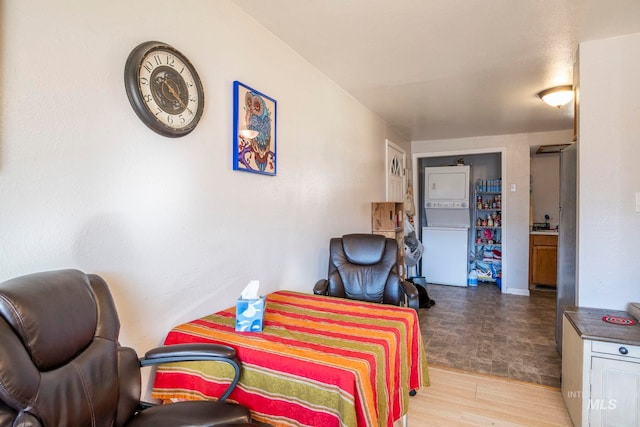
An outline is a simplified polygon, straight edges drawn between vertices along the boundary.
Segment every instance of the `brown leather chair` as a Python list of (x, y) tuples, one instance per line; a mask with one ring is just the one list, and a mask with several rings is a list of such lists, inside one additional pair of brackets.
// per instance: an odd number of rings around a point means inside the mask
[[(139, 360), (133, 349), (120, 346), (118, 342), (119, 322), (114, 303), (105, 281), (97, 275), (87, 275), (75, 269), (33, 274), (9, 280), (0, 285), (0, 426), (69, 427), (211, 426), (250, 423), (250, 414), (246, 408), (223, 401), (236, 385), (240, 370), (240, 365), (233, 348), (212, 344), (178, 345), (162, 347), (151, 351)], [(141, 366), (185, 360), (218, 360), (232, 365), (236, 371), (236, 377), (219, 401), (196, 401), (154, 406), (141, 403)]]
[(330, 243), (328, 278), (319, 280), (314, 287), (314, 294), (332, 296), (365, 301), (403, 306), (407, 305), (415, 310), (419, 309), (419, 296), (418, 291), (412, 283), (402, 280), (397, 271), (397, 242), (393, 239), (373, 234), (350, 234), (337, 238), (331, 238)]

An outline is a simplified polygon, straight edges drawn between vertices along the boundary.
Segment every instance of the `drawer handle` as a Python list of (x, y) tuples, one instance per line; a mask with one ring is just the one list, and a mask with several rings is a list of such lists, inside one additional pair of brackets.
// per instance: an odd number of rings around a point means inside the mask
[(628, 349), (625, 347), (623, 346), (619, 348), (619, 350), (620, 354), (625, 355), (629, 354), (628, 353)]

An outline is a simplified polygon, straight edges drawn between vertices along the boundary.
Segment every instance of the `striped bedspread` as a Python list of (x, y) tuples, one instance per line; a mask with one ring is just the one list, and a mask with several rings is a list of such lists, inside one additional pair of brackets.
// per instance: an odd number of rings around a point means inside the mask
[[(408, 411), (409, 390), (429, 385), (426, 357), (416, 312), (412, 309), (279, 290), (267, 296), (263, 332), (235, 332), (235, 307), (175, 327), (168, 335), (164, 344), (203, 342), (225, 344), (235, 348), (242, 363), (240, 382), (229, 399), (249, 408), (255, 420), (275, 426), (391, 426)], [(186, 362), (162, 366), (156, 374), (152, 396), (164, 401), (215, 398), (223, 393), (232, 374), (230, 366), (216, 362)]]

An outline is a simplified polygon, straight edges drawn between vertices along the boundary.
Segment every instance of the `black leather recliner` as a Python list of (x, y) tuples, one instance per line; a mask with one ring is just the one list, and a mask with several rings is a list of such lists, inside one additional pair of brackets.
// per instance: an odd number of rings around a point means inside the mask
[[(12, 279), (0, 284), (0, 427), (16, 426), (37, 427), (194, 426), (249, 425), (251, 418), (246, 408), (223, 401), (236, 385), (240, 370), (240, 365), (233, 348), (212, 344), (187, 344), (162, 347), (151, 351), (139, 360), (133, 349), (119, 346), (118, 339), (120, 326), (113, 299), (104, 280), (98, 276), (74, 270), (61, 270), (33, 274)], [(236, 369), (236, 377), (219, 401), (197, 401), (153, 406), (140, 403), (141, 387), (140, 366), (183, 360), (216, 360), (228, 363)]]
[(418, 291), (412, 283), (402, 280), (397, 271), (397, 242), (393, 239), (373, 234), (350, 234), (337, 238), (331, 238), (330, 243), (328, 278), (319, 280), (314, 287), (314, 294), (323, 295), (402, 306), (406, 305), (418, 311), (419, 305), (419, 296)]

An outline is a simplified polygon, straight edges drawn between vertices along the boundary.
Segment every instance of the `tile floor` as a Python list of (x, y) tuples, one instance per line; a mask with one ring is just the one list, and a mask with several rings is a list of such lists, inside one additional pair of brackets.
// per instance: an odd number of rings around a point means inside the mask
[(495, 284), (482, 284), (468, 288), (427, 284), (429, 296), (437, 303), (429, 309), (419, 309), (419, 317), (428, 360), (430, 364), (512, 378), (518, 380), (557, 387), (560, 387), (561, 359), (556, 349), (555, 338), (555, 291), (534, 291), (530, 297), (502, 294)]

